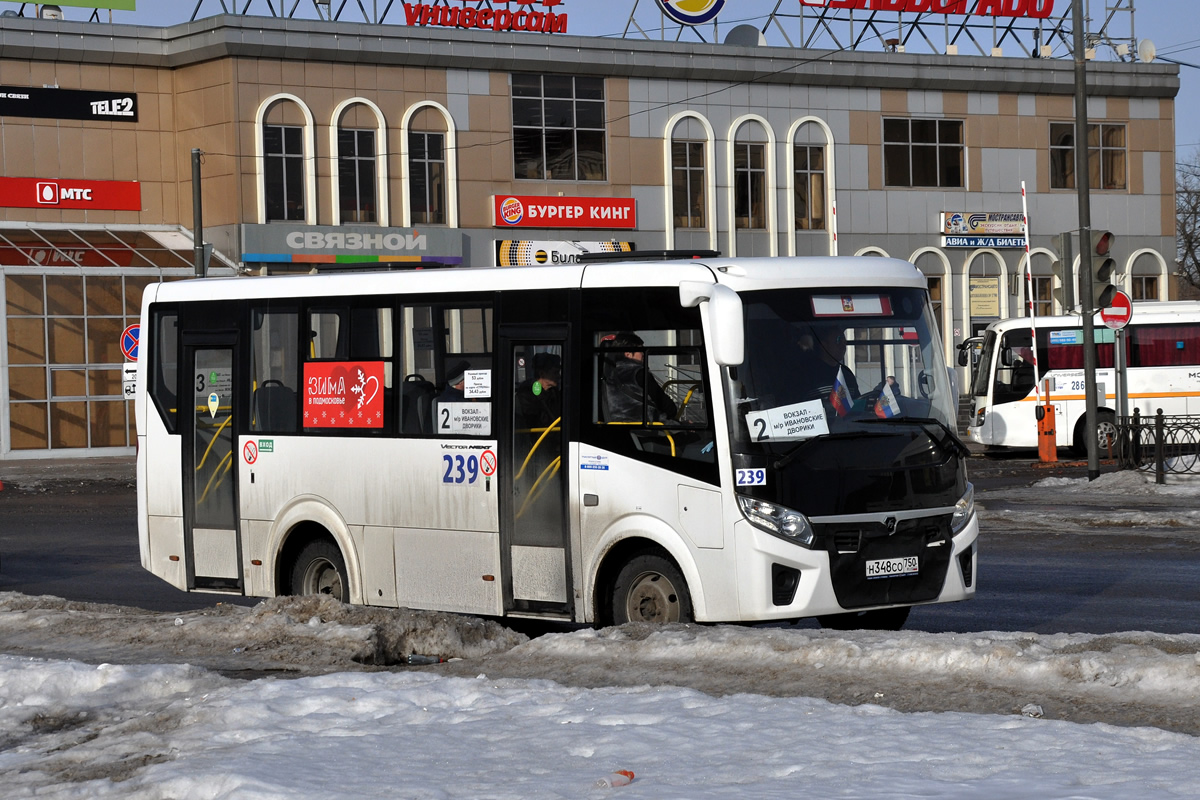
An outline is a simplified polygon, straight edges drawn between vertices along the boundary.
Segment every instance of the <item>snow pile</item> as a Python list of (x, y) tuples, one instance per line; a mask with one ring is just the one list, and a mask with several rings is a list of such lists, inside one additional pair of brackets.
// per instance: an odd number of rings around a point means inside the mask
[(475, 658), (514, 647), (528, 638), (487, 619), (404, 609), (382, 609), (344, 605), (324, 596), (272, 598), (250, 608), (219, 603), (210, 609), (177, 614), (164, 614), (125, 607), (70, 602), (51, 597), (31, 597), (15, 593), (0, 593), (0, 633), (5, 651), (106, 661), (186, 662), (226, 670), (290, 670), (308, 673), (353, 668), (358, 664), (379, 666), (398, 663), (412, 653), (434, 653), (446, 658)]
[(1134, 532), (1142, 536), (1200, 541), (1200, 475), (1170, 475), (1166, 485), (1155, 484), (1153, 473), (1126, 470), (1103, 473), (1094, 482), (1083, 478), (1044, 478), (1032, 486), (990, 490), (977, 496), (977, 506), (984, 536), (1002, 535), (1015, 530), (1025, 533), (1032, 530), (1069, 534), (1121, 536)]
[[(1200, 739), (1159, 730), (1085, 726), (1033, 718), (962, 714), (904, 714), (873, 705), (837, 706), (820, 700), (743, 695), (716, 697), (680, 688), (577, 689), (549, 682), (443, 677), (420, 673), (344, 673), (294, 680), (234, 681), (186, 667), (85, 665), (0, 657), (0, 727), (7, 737), (0, 751), (0, 784), (6, 797), (291, 800), (343, 797), (520, 799), (609, 797), (690, 800), (697, 798), (986, 798), (991, 799), (1193, 797)], [(595, 789), (596, 781), (618, 769), (635, 772), (633, 784), (619, 789)]]

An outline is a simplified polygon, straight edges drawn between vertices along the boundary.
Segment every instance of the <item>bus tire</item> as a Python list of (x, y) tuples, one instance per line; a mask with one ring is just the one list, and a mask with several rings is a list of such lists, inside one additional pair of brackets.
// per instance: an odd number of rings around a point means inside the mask
[[(1098, 454), (1100, 458), (1107, 458), (1111, 448), (1115, 449), (1117, 438), (1116, 416), (1113, 412), (1105, 410), (1097, 410), (1095, 436), (1098, 448)], [(1076, 427), (1072, 449), (1077, 457), (1087, 457), (1087, 443), (1084, 432), (1086, 428), (1086, 417), (1081, 417)]]
[(898, 631), (903, 627), (912, 608), (908, 606), (819, 616), (818, 620), (822, 628), (841, 631), (858, 630), (875, 630)]
[(693, 610), (687, 586), (682, 574), (676, 565), (665, 557), (650, 553), (643, 553), (629, 560), (622, 568), (615, 579), (612, 598), (612, 622), (619, 625), (628, 622), (642, 622), (659, 624), (677, 622), (692, 622)]
[(305, 545), (294, 560), (291, 576), (291, 591), (293, 595), (302, 596), (324, 594), (343, 603), (349, 602), (349, 582), (343, 556), (335, 543), (326, 539), (316, 539)]

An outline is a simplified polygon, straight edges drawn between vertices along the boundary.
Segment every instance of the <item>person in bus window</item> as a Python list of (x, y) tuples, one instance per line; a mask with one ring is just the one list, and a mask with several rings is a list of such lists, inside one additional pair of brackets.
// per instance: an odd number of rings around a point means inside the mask
[(847, 346), (845, 331), (841, 326), (834, 325), (814, 328), (815, 335), (803, 337), (800, 347), (807, 354), (802, 357), (802, 372), (807, 376), (809, 388), (805, 398), (831, 401), (840, 370), (845, 389), (849, 392), (850, 404), (860, 396), (856, 375), (844, 362)]
[(643, 422), (643, 406), (646, 410), (646, 422), (662, 422), (674, 420), (678, 410), (676, 405), (644, 366), (645, 354), (643, 340), (634, 333), (625, 331), (615, 334), (610, 344), (618, 350), (605, 366), (605, 385), (608, 422)]
[(458, 402), (464, 401), (465, 372), (470, 368), (470, 364), (465, 360), (460, 360), (447, 371), (447, 377), (445, 385), (441, 393), (437, 398), (437, 402), (441, 403)]
[(522, 428), (537, 429), (549, 427), (561, 417), (561, 394), (559, 383), (561, 379), (561, 359), (557, 354), (540, 352), (533, 356), (533, 377), (520, 383), (516, 388), (517, 425)]

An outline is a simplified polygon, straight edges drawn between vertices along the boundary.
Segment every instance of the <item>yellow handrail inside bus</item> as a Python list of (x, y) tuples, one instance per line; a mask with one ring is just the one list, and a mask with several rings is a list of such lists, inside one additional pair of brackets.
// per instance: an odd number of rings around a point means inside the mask
[(550, 432), (560, 430), (561, 416), (548, 427), (543, 429), (537, 428), (529, 429), (532, 434), (541, 430), (541, 434), (527, 455), (517, 475), (515, 476), (514, 481), (519, 480), (523, 475), (534, 454), (543, 441)]
[[(657, 421), (648, 423), (644, 423), (636, 421), (626, 422), (628, 421), (611, 421), (603, 424), (618, 426), (645, 426), (649, 427), (656, 426), (662, 426), (663, 422)], [(671, 446), (671, 456), (676, 457), (676, 448), (674, 440), (671, 434), (667, 431), (663, 431)]]
[(543, 480), (548, 478), (552, 479), (561, 467), (561, 456), (558, 456), (546, 466), (536, 480), (526, 496), (520, 508), (513, 519), (520, 519), (526, 511), (528, 506), (537, 499), (549, 484), (549, 480), (547, 480), (545, 485), (542, 485)]
[[(225, 454), (210, 477), (201, 496), (197, 502), (197, 506), (201, 504), (205, 501), (210, 490), (221, 484), (227, 474), (231, 471), (232, 465), (232, 451)], [(213, 480), (218, 480), (214, 487)]]
[[(218, 427), (211, 438), (203, 456), (195, 468), (198, 471), (203, 468), (205, 462), (214, 445), (218, 439), (222, 430), (229, 425), (232, 419), (231, 413)], [(206, 406), (203, 410), (207, 410)]]

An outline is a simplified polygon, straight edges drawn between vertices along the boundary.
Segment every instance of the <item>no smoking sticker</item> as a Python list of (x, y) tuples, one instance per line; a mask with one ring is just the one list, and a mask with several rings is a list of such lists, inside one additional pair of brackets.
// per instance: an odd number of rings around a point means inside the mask
[(258, 454), (258, 448), (254, 441), (248, 441), (243, 448), (243, 455), (247, 464), (253, 464), (256, 462)]
[(491, 450), (485, 450), (481, 456), (480, 463), (481, 471), (485, 477), (491, 477), (495, 474), (497, 461), (495, 452)]

